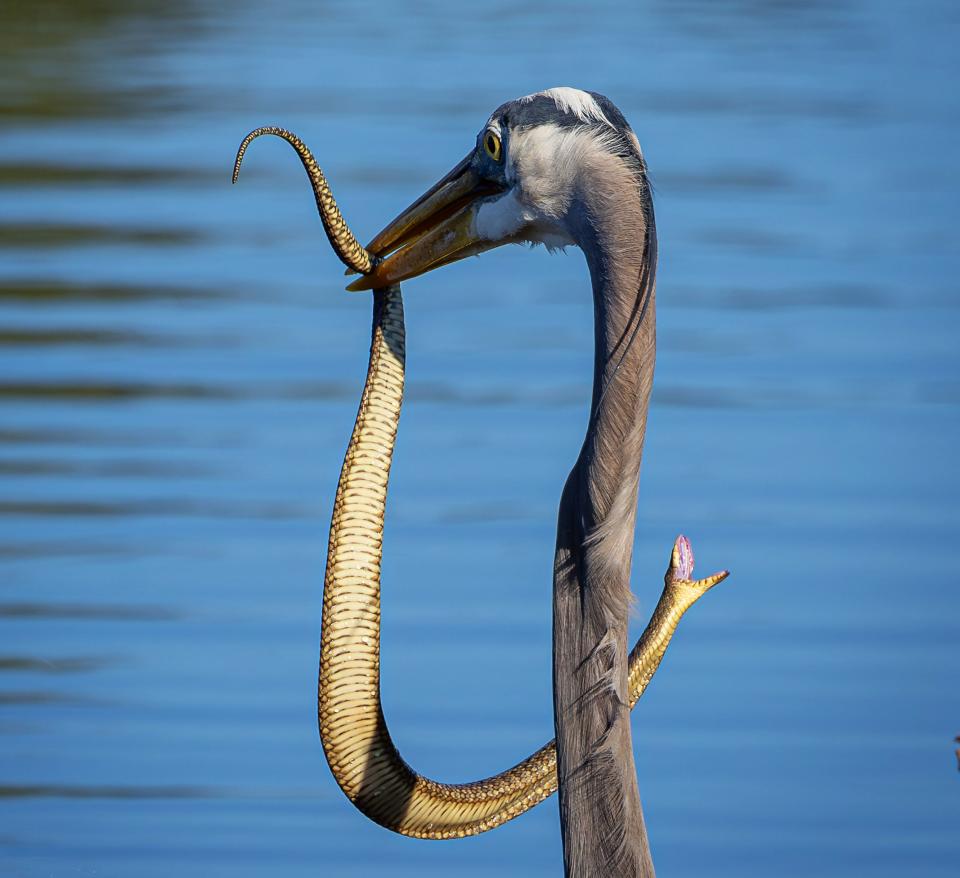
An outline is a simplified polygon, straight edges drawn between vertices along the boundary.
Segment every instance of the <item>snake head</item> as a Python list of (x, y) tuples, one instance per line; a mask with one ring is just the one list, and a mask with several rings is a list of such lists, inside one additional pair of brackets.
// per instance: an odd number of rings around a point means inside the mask
[(665, 576), (665, 584), (669, 586), (676, 583), (684, 583), (692, 586), (701, 591), (706, 591), (729, 576), (729, 571), (723, 570), (708, 577), (700, 580), (693, 581), (694, 556), (690, 540), (685, 535), (681, 535), (676, 538), (672, 551), (670, 563)]

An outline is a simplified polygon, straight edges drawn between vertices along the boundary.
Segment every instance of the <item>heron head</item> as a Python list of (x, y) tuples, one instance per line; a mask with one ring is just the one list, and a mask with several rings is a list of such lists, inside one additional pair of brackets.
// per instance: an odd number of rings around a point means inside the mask
[(623, 187), (641, 182), (646, 172), (638, 140), (617, 107), (602, 95), (571, 88), (554, 88), (505, 103), (492, 114), (478, 134), (474, 149), (453, 169), (383, 229), (366, 247), (378, 260), (374, 270), (348, 286), (349, 291), (378, 288), (409, 279), (446, 264), (509, 243), (543, 244), (551, 249), (579, 243), (583, 226), (600, 205), (624, 195)]

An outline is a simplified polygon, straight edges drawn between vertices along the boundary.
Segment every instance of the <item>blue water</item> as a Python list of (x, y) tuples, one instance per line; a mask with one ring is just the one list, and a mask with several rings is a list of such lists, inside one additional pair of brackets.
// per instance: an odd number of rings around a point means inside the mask
[[(341, 267), (325, 245), (303, 172), (287, 144), (263, 139), (252, 146), (238, 187), (228, 185), (235, 146), (257, 124), (285, 124), (312, 146), (356, 231), (367, 238), (471, 148), (478, 127), (501, 101), (556, 84), (577, 85), (607, 93), (633, 122), (653, 171), (660, 238), (659, 356), (642, 483), (635, 560), (636, 632), (651, 611), (674, 536), (691, 535), (701, 573), (728, 566), (734, 575), (692, 611), (633, 719), (640, 785), (656, 863), (662, 876), (956, 876), (960, 859), (960, 783), (952, 740), (960, 730), (957, 438), (960, 414), (957, 218), (960, 14), (951, 2), (477, 4), (287, 3), (7, 3), (0, 36), (0, 874), (18, 876), (556, 875), (562, 867), (555, 799), (492, 834), (454, 843), (413, 842), (369, 824), (336, 789), (316, 740), (315, 685), (322, 574), (332, 493), (364, 373), (370, 298), (344, 293)], [(550, 736), (550, 581), (556, 501), (585, 429), (592, 352), (591, 303), (583, 257), (506, 247), (407, 284), (409, 382), (389, 506), (384, 578), (383, 700), (397, 741), (413, 766), (442, 780), (464, 780), (501, 770)]]

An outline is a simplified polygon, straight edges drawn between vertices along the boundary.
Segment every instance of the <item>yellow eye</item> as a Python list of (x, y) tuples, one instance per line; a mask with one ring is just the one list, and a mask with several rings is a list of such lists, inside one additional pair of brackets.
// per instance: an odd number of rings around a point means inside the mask
[(483, 142), (486, 153), (495, 161), (499, 162), (501, 158), (501, 142), (499, 137), (493, 132), (487, 132), (484, 137)]

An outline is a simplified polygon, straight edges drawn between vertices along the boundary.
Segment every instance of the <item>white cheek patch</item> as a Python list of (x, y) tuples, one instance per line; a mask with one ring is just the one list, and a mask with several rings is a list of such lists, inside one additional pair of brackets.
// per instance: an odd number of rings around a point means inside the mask
[(477, 211), (474, 223), (475, 232), (480, 238), (490, 241), (498, 241), (514, 236), (528, 223), (529, 219), (514, 190), (511, 190), (500, 198), (482, 203)]
[(498, 199), (483, 203), (478, 210), (474, 222), (474, 230), (478, 237), (484, 240), (495, 242), (502, 242), (512, 238), (545, 245), (551, 251), (561, 249), (575, 243), (563, 227), (557, 222), (550, 218), (540, 216), (522, 204), (514, 189)]

